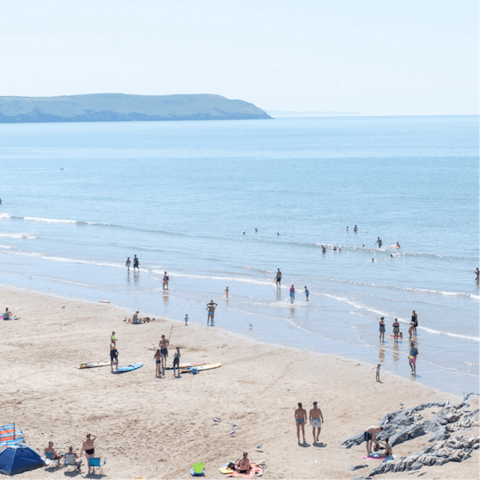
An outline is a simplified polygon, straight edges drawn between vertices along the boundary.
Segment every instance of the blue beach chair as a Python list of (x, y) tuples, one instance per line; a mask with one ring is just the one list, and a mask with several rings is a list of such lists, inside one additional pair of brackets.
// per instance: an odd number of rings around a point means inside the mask
[(103, 467), (106, 463), (106, 459), (102, 461), (101, 461), (100, 457), (89, 457), (88, 462), (88, 466), (92, 468), (95, 474), (98, 468), (103, 474)]

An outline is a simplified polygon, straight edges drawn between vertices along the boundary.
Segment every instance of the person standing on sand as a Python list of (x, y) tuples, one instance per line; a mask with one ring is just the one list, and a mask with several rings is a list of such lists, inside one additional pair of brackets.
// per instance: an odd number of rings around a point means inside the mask
[(209, 326), (209, 321), (211, 326), (214, 326), (214, 315), (217, 304), (213, 302), (213, 300), (211, 300), (211, 301), (208, 305), (207, 303), (206, 310), (208, 311), (207, 322), (207, 326)]
[(381, 342), (385, 342), (384, 338), (385, 332), (385, 326), (384, 317), (381, 317), (379, 324), (380, 340)]
[(125, 267), (127, 268), (128, 272), (130, 272), (130, 268), (131, 262), (129, 257), (128, 256), (126, 262)]
[(166, 339), (164, 334), (162, 337), (159, 343), (159, 345), (161, 349), (162, 363), (162, 368), (166, 367), (166, 364), (168, 356), (168, 352), (169, 340)]
[[(314, 443), (318, 442), (319, 436), (321, 432), (321, 426), (324, 421), (321, 409), (317, 408), (318, 402), (314, 400), (313, 405), (313, 409), (310, 410), (309, 415), (310, 422), (313, 429), (313, 433)], [(314, 431), (317, 429), (317, 432)]]
[(413, 328), (414, 326), (413, 331), (414, 335), (417, 335), (418, 317), (415, 311), (416, 310), (413, 310), (411, 320), (414, 323)]
[(156, 366), (156, 378), (161, 378), (162, 376), (162, 354), (160, 349), (157, 349), (154, 355), (155, 362)]
[(87, 461), (88, 469), (88, 474), (90, 474), (90, 470), (91, 468), (89, 464), (89, 458), (94, 456), (95, 451), (94, 450), (94, 441), (95, 441), (97, 437), (90, 434), (90, 433), (86, 435), (86, 440), (82, 445), (82, 449), (80, 454), (81, 456), (84, 450), (85, 452)]
[(185, 319), (185, 326), (188, 326), (188, 322), (189, 318), (188, 319), (188, 314), (186, 314)]
[(380, 374), (381, 364), (378, 364), (377, 367), (372, 368), (375, 370), (376, 370), (376, 382), (380, 382), (381, 384), (380, 379)]
[(112, 340), (111, 344), (110, 345), (110, 350), (111, 366), (111, 370), (113, 373), (113, 366), (115, 362), (116, 368), (117, 370), (118, 368), (118, 351), (116, 347), (116, 343)]
[(373, 444), (376, 443), (376, 438), (377, 434), (383, 430), (383, 427), (375, 426), (370, 426), (365, 430), (364, 435), (364, 439), (366, 442), (367, 456), (370, 456)]
[(418, 350), (413, 342), (411, 342), (410, 346), (409, 359), (409, 363), (411, 370), (411, 374), (415, 376), (416, 376), (416, 359), (418, 355)]
[(175, 378), (175, 370), (177, 367), (177, 376), (180, 376), (180, 359), (181, 355), (180, 353), (180, 349), (177, 345), (176, 350), (176, 351), (174, 355), (173, 364), (173, 375)]
[(139, 270), (139, 260), (137, 256), (135, 255), (134, 254), (133, 264), (133, 268), (135, 273), (135, 269)]
[(300, 443), (300, 428), (301, 426), (303, 437), (303, 444), (305, 444), (306, 443), (305, 438), (305, 423), (307, 418), (306, 411), (302, 406), (302, 402), (298, 402), (298, 407), (295, 411), (294, 415), (296, 423), (297, 429), (297, 437), (299, 445)]

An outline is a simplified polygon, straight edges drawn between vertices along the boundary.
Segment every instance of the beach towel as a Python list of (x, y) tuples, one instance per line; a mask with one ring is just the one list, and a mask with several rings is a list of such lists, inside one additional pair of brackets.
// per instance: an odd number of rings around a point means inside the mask
[(254, 478), (256, 476), (261, 476), (263, 472), (263, 469), (257, 465), (252, 463), (250, 463), (251, 468), (249, 472), (250, 473), (244, 474), (240, 473), (236, 472), (236, 471), (227, 475), (227, 476), (232, 477), (237, 477), (241, 478), (250, 479)]
[(386, 457), (379, 457), (378, 455), (372, 454), (373, 455), (366, 456), (362, 456), (363, 459), (375, 460), (379, 460), (384, 461), (392, 460), (396, 457), (394, 456)]

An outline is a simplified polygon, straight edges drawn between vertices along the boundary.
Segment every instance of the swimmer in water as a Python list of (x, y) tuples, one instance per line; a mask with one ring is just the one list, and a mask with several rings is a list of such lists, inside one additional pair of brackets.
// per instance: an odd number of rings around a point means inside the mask
[(225, 294), (228, 299), (229, 293), (229, 287), (227, 286), (225, 290)]
[(322, 253), (325, 254), (326, 253), (326, 249), (324, 245), (322, 245)]
[(336, 251), (337, 249), (335, 245), (333, 248), (333, 251)]
[(371, 261), (374, 262), (375, 260), (373, 257)]
[(349, 227), (347, 225), (346, 231), (348, 232), (349, 231)]
[(377, 237), (377, 242), (376, 240), (375, 245), (378, 244), (378, 248), (381, 248), (383, 243), (381, 239), (379, 238), (381, 237)]
[(258, 230), (259, 229), (255, 228), (255, 232), (258, 232)]
[(241, 232), (244, 234), (242, 235), (245, 235), (245, 231)]
[(355, 225), (353, 231), (356, 232), (357, 232), (358, 228), (357, 229), (357, 225)]
[(480, 276), (480, 271), (478, 267), (477, 268), (474, 272), (476, 275), (476, 280), (478, 283)]
[(306, 297), (306, 301), (309, 301), (309, 291), (307, 287), (308, 286), (303, 287), (305, 288), (305, 292), (304, 292)]
[(399, 242), (397, 242), (397, 248), (400, 248)]
[(393, 258), (393, 254), (391, 254), (390, 257)]
[(279, 236), (280, 235), (277, 231), (277, 236)]

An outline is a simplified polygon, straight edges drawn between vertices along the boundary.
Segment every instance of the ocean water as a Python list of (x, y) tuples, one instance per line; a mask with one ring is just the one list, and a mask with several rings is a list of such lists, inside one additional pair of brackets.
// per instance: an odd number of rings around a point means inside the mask
[[(218, 304), (215, 326), (263, 341), (347, 357), (373, 363), (383, 362), (383, 369), (453, 393), (479, 390), (479, 291), (474, 272), (479, 262), (479, 158), (478, 117), (381, 117), (291, 118), (251, 121), (95, 123), (0, 125), (0, 198), (0, 283), (91, 301), (104, 300), (159, 317), (182, 320), (187, 312), (191, 321), (206, 326), (205, 304), (212, 299)], [(412, 309), (418, 313), (418, 377), (411, 378), (408, 363), (408, 342), (379, 344), (378, 318), (384, 316), (391, 334), (393, 318), (398, 318), (406, 337)], [(140, 259), (141, 272), (128, 274), (123, 266), (135, 253)], [(283, 288), (277, 291), (273, 279), (278, 267), (283, 273)], [(170, 291), (162, 291), (163, 271), (169, 271)], [(297, 293), (294, 303), (290, 303), (288, 289), (294, 283)], [(385, 242), (382, 250), (374, 247), (378, 236)], [(311, 293), (308, 303), (302, 291), (306, 285)], [(223, 293), (227, 285), (231, 293), (228, 300)], [(401, 249), (389, 248), (399, 241)]]

